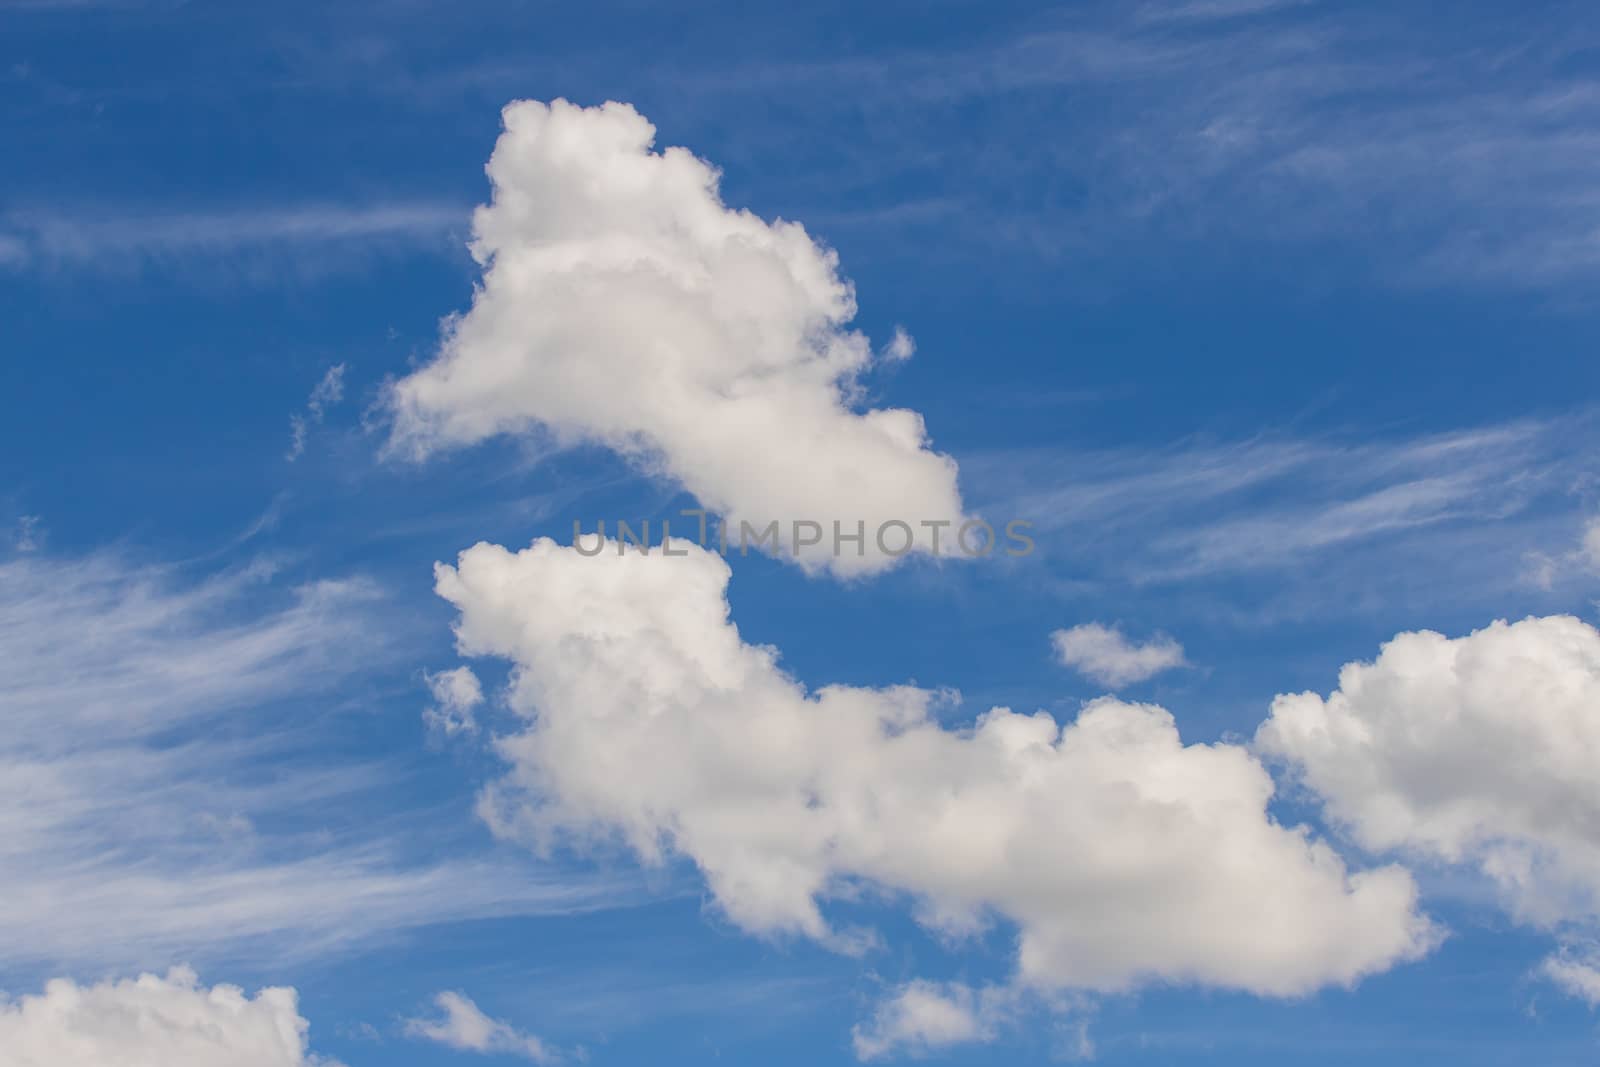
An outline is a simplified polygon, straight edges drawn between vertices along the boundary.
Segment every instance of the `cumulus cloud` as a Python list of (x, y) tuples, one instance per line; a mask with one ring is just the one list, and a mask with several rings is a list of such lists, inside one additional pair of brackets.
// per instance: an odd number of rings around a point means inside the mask
[(517, 665), (510, 701), (527, 726), (496, 743), (510, 770), (487, 790), (479, 808), (496, 831), (543, 847), (565, 836), (617, 838), (651, 863), (677, 852), (696, 861), (723, 912), (742, 929), (763, 934), (791, 932), (846, 946), (862, 944), (860, 932), (835, 930), (821, 910), (822, 897), (866, 885), (913, 900), (920, 921), (947, 934), (970, 932), (997, 916), (1018, 924), (1018, 981), (1043, 988), (1121, 991), (1151, 980), (1192, 983), (1291, 996), (1331, 983), (1344, 984), (1426, 951), (1434, 937), (1407, 872), (1392, 867), (1355, 873), (1305, 829), (1280, 826), (1266, 812), (1274, 785), (1263, 767), (1241, 746), (1181, 743), (1172, 715), (1158, 707), (1098, 699), (1065, 727), (1047, 715), (992, 708), (967, 729), (945, 729), (930, 712), (938, 694), (911, 687), (805, 689), (779, 668), (775, 650), (745, 644), (728, 616), (728, 566), (718, 555), (686, 545), (684, 558), (605, 554), (590, 558), (543, 538), (519, 553), (481, 543), (437, 570), (437, 591), (460, 610), (456, 637), (464, 654), (505, 656)]
[(424, 672), (424, 679), (434, 697), (434, 705), (424, 711), (423, 718), (429, 729), (448, 737), (463, 733), (476, 733), (477, 727), (474, 709), (484, 701), (481, 683), (470, 667), (461, 666), (450, 670), (434, 673)]
[(859, 1059), (872, 1060), (898, 1051), (920, 1056), (956, 1045), (991, 1040), (994, 1036), (997, 1022), (1008, 1013), (1013, 997), (1008, 991), (997, 989), (977, 990), (962, 984), (913, 981), (898, 989), (878, 1006), (871, 1020), (852, 1029), (853, 1047)]
[[(881, 524), (897, 520), (913, 527), (916, 548), (931, 551), (941, 523), (960, 524), (963, 515), (953, 460), (929, 450), (922, 417), (909, 409), (857, 410), (858, 378), (876, 359), (868, 339), (847, 327), (857, 311), (853, 289), (839, 274), (837, 258), (795, 222), (771, 221), (723, 205), (715, 168), (680, 146), (654, 151), (655, 128), (626, 103), (584, 108), (559, 100), (515, 102), (504, 111), (505, 128), (488, 165), (493, 201), (475, 212), (473, 253), (485, 270), (470, 311), (451, 321), (436, 360), (394, 385), (389, 395), (394, 421), (391, 447), (415, 454), (540, 427), (561, 442), (600, 442), (680, 484), (733, 527), (817, 522), (825, 532), (867, 530), (865, 552), (834, 554), (831, 537), (798, 557), (804, 566), (847, 574), (871, 572), (895, 562), (872, 542)], [(910, 339), (901, 332), (880, 358), (897, 362), (911, 355)]]
[(484, 1053), (501, 1053), (519, 1056), (541, 1064), (557, 1063), (560, 1057), (538, 1038), (518, 1031), (507, 1023), (489, 1017), (469, 998), (459, 992), (442, 992), (433, 999), (442, 1014), (434, 1019), (413, 1019), (408, 1021), (406, 1029), (409, 1035), (442, 1044), (452, 1049)]
[(1541, 974), (1567, 995), (1583, 1000), (1595, 1007), (1600, 1007), (1600, 945), (1591, 944), (1577, 948), (1570, 946), (1544, 960), (1540, 967)]
[(899, 1055), (922, 1058), (962, 1045), (991, 1042), (999, 1038), (1003, 1029), (1021, 1024), (1040, 1006), (1055, 1012), (1052, 1058), (1060, 1061), (1091, 1060), (1096, 1052), (1089, 1032), (1088, 1005), (1083, 999), (1060, 995), (1040, 998), (1037, 991), (1013, 984), (976, 987), (960, 982), (935, 982), (915, 979), (895, 989), (877, 1005), (871, 1018), (852, 1028), (852, 1045), (858, 1059), (868, 1061)]
[(1143, 644), (1132, 643), (1118, 628), (1093, 622), (1053, 632), (1052, 641), (1059, 661), (1096, 682), (1113, 688), (1142, 681), (1164, 671), (1185, 665), (1184, 648), (1175, 640), (1160, 634)]
[(180, 967), (163, 978), (148, 973), (136, 979), (81, 986), (65, 978), (51, 981), (42, 994), (0, 1000), (0, 1067), (219, 1067), (339, 1067), (332, 1061), (318, 1057), (308, 1049), (308, 1023), (298, 1014), (296, 990), (289, 988), (266, 988), (251, 997), (234, 986), (203, 987), (194, 972)]
[(1340, 672), (1338, 688), (1325, 699), (1314, 693), (1279, 696), (1255, 740), (1262, 752), (1287, 761), (1325, 806), (1329, 817), (1368, 849), (1475, 867), (1499, 886), (1516, 917), (1539, 925), (1600, 920), (1600, 631), (1572, 616), (1553, 616), (1492, 625), (1455, 640), (1431, 631), (1402, 633), (1384, 645), (1375, 662), (1347, 664)]

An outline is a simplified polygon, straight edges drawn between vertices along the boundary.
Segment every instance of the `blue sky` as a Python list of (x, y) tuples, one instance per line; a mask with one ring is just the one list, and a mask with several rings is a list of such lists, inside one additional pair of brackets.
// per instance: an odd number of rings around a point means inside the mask
[[(1134, 1063), (1591, 1063), (1596, 1055), (1595, 1002), (1548, 976), (1553, 953), (1583, 961), (1600, 928), (1593, 785), (1555, 803), (1578, 827), (1558, 843), (1485, 821), (1465, 851), (1363, 821), (1330, 756), (1252, 741), (1278, 695), (1341, 689), (1340, 669), (1412, 630), (1460, 639), (1500, 618), (1594, 616), (1600, 569), (1596, 418), (1600, 201), (1592, 171), (1600, 108), (1595, 27), (1578, 3), (1421, 5), (1231, 0), (1032, 5), (222, 4), (24, 0), (0, 3), (0, 311), (8, 325), (0, 364), (0, 709), (13, 718), (2, 818), (0, 988), (19, 998), (59, 976), (90, 984), (189, 964), (204, 984), (294, 987), (314, 1052), (350, 1066), (527, 1062), (536, 1055), (595, 1064), (853, 1063), (880, 1007), (915, 982), (1014, 996), (968, 1040), (889, 1049), (888, 1060)], [(719, 169), (726, 207), (802, 223), (854, 286), (854, 328), (882, 347), (902, 327), (915, 355), (866, 359), (845, 408), (919, 411), (932, 449), (955, 460), (965, 513), (1030, 521), (1038, 549), (1023, 559), (907, 561), (846, 577), (759, 555), (732, 558), (726, 596), (744, 644), (771, 647), (800, 684), (959, 690), (928, 713), (956, 736), (996, 705), (1068, 722), (1105, 692), (1170, 710), (1184, 743), (1238, 745), (1274, 771), (1273, 818), (1328, 842), (1352, 871), (1401, 864), (1445, 939), (1425, 952), (1281, 997), (1166, 973), (1112, 992), (1071, 985), (1016, 994), (1018, 919), (1001, 907), (980, 935), (954, 939), (919, 922), (913, 883), (884, 886), (859, 869), (823, 903), (833, 926), (876, 932), (866, 952), (737, 920), (688, 844), (648, 864), (617, 834), (562, 833), (542, 852), (484, 819), (478, 798), (515, 764), (493, 742), (530, 729), (508, 681), (537, 673), (543, 652), (461, 652), (452, 629), (474, 608), (435, 595), (435, 567), (481, 541), (515, 550), (601, 519), (673, 517), (698, 499), (776, 482), (780, 439), (709, 475), (643, 413), (646, 459), (603, 432), (608, 390), (568, 426), (531, 393), (527, 418), (406, 451), (396, 383), (427, 381), (485, 276), (467, 249), (510, 101), (626, 102), (654, 125), (656, 149), (681, 145)], [(1111, 684), (1094, 662), (1062, 660), (1051, 634), (1098, 622), (1135, 645), (1172, 638), (1183, 663)], [(1531, 667), (1526, 686), (1462, 704), (1518, 716), (1573, 700), (1566, 745), (1592, 743), (1600, 666), (1571, 682)], [(429, 729), (430, 679), (467, 664), (482, 684), (474, 732)], [(417, 1032), (450, 990), (505, 1025), (484, 1052)], [(1489, 874), (1489, 840), (1533, 841), (1534, 879), (1587, 903), (1547, 908)], [(1461, 805), (1505, 806), (1469, 760), (1447, 775)], [(643, 314), (621, 289), (578, 293), (625, 319)], [(522, 233), (508, 222), (496, 266), (510, 262)], [(537, 683), (587, 693), (593, 673)], [(528, 602), (535, 621), (583, 606)]]

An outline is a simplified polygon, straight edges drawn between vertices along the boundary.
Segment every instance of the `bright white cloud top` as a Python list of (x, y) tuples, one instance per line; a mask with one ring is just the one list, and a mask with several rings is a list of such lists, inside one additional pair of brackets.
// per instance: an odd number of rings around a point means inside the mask
[(1184, 746), (1171, 715), (1159, 707), (1101, 699), (1064, 728), (1047, 715), (992, 709), (968, 730), (944, 729), (929, 712), (936, 695), (920, 689), (827, 687), (810, 694), (778, 668), (776, 651), (745, 644), (727, 614), (727, 563), (691, 545), (683, 558), (594, 556), (542, 539), (520, 553), (481, 543), (437, 571), (437, 591), (459, 609), (458, 642), (464, 654), (507, 657), (519, 667), (510, 701), (527, 728), (498, 742), (510, 772), (486, 792), (481, 809), (498, 832), (543, 846), (565, 834), (618, 837), (649, 862), (675, 851), (694, 858), (727, 916), (747, 932), (795, 932), (849, 947), (864, 935), (832, 928), (818, 901), (849, 882), (868, 882), (915, 898), (922, 921), (947, 933), (971, 932), (998, 914), (1018, 923), (1018, 978), (1029, 986), (1111, 991), (1158, 979), (1288, 996), (1357, 979), (1427, 951), (1434, 937), (1409, 874), (1395, 867), (1352, 873), (1327, 845), (1269, 818), (1272, 778), (1244, 748), (1225, 744)]
[(1143, 644), (1132, 642), (1117, 628), (1098, 623), (1087, 623), (1068, 629), (1058, 630), (1051, 635), (1058, 661), (1098, 683), (1114, 688), (1146, 680), (1164, 671), (1186, 665), (1183, 648), (1175, 639), (1160, 635)]
[[(415, 453), (541, 428), (563, 443), (598, 442), (679, 483), (733, 526), (817, 522), (828, 535), (820, 546), (798, 553), (802, 565), (848, 575), (880, 570), (896, 561), (874, 542), (882, 523), (899, 520), (913, 527), (916, 549), (931, 550), (936, 531), (923, 522), (961, 524), (963, 514), (954, 461), (929, 449), (922, 416), (912, 410), (857, 410), (859, 376), (878, 359), (901, 362), (914, 350), (909, 338), (899, 333), (880, 357), (850, 324), (857, 310), (852, 286), (839, 274), (837, 258), (795, 222), (771, 221), (723, 205), (715, 167), (680, 146), (654, 151), (655, 127), (626, 103), (584, 108), (559, 100), (515, 102), (504, 110), (505, 129), (488, 164), (493, 200), (475, 212), (473, 253), (485, 270), (471, 309), (451, 322), (436, 360), (392, 386), (393, 447)], [(864, 552), (833, 552), (833, 522), (847, 535), (866, 529)]]
[(1325, 699), (1314, 693), (1279, 696), (1256, 738), (1263, 753), (1289, 761), (1304, 782), (1324, 802), (1330, 819), (1370, 850), (1400, 852), (1435, 861), (1471, 864), (1498, 884), (1517, 917), (1540, 925), (1600, 919), (1600, 631), (1572, 616), (1551, 616), (1508, 624), (1502, 620), (1457, 640), (1429, 631), (1402, 633), (1386, 644), (1374, 663), (1349, 663), (1340, 671), (1338, 688)]
[(83, 987), (63, 978), (50, 982), (43, 993), (0, 1002), (0, 1067), (285, 1067), (339, 1067), (308, 1050), (308, 1024), (298, 1013), (296, 990), (288, 988), (265, 988), (252, 997), (232, 986), (203, 987), (192, 970), (175, 969), (164, 978), (153, 975)]

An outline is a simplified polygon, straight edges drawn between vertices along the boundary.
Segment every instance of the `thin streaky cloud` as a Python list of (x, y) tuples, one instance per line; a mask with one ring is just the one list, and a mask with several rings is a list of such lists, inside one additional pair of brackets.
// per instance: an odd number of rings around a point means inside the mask
[(0, 221), (0, 266), (20, 267), (126, 269), (140, 264), (280, 251), (385, 245), (447, 245), (450, 235), (468, 230), (471, 212), (464, 206), (421, 201), (358, 206), (326, 204), (219, 209), (215, 211), (174, 213), (38, 210), (12, 212)]
[[(1544, 498), (1563, 497), (1583, 467), (1583, 451), (1571, 448), (1572, 434), (1587, 439), (1594, 431), (1585, 418), (1545, 422), (1523, 421), (1478, 429), (1377, 442), (1269, 435), (1238, 442), (1181, 442), (1165, 448), (1075, 452), (1008, 453), (963, 458), (987, 508), (1026, 516), (1046, 531), (1114, 533), (1123, 572), (1147, 580), (1179, 580), (1226, 573), (1277, 571), (1356, 543), (1461, 522), (1494, 522), (1523, 514)], [(1062, 482), (1061, 471), (1090, 472)]]
[(70, 962), (90, 967), (139, 966), (196, 959), (284, 959), (321, 955), (439, 921), (499, 915), (567, 913), (624, 904), (629, 891), (612, 879), (574, 877), (457, 848), (455, 859), (418, 859), (414, 845), (426, 821), (373, 812), (372, 797), (397, 795), (405, 781), (396, 768), (335, 755), (325, 730), (329, 695), (358, 663), (370, 670), (384, 662), (372, 620), (385, 598), (371, 583), (349, 580), (280, 588), (258, 567), (187, 579), (168, 568), (135, 565), (108, 554), (67, 559), (35, 553), (0, 563), (0, 702), (8, 726), (0, 747), (0, 930), (13, 964)]

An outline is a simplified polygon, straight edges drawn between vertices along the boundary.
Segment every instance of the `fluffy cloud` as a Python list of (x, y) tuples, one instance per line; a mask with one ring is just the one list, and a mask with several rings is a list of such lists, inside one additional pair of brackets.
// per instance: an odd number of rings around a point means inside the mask
[(457, 638), (464, 653), (507, 657), (518, 665), (511, 700), (528, 727), (497, 742), (510, 772), (486, 792), (480, 808), (497, 831), (542, 846), (563, 835), (616, 836), (649, 862), (675, 851), (694, 858), (725, 914), (748, 932), (795, 932), (834, 943), (861, 944), (860, 934), (832, 929), (818, 902), (830, 892), (865, 883), (915, 899), (921, 920), (948, 933), (972, 932), (997, 914), (1018, 923), (1018, 980), (1042, 988), (1122, 990), (1150, 980), (1188, 982), (1290, 996), (1330, 983), (1349, 983), (1428, 949), (1434, 932), (1415, 909), (1415, 886), (1397, 867), (1351, 874), (1334, 851), (1302, 830), (1279, 826), (1265, 812), (1274, 787), (1262, 765), (1238, 745), (1183, 745), (1172, 716), (1161, 708), (1101, 699), (1063, 728), (1048, 715), (992, 709), (967, 730), (944, 729), (930, 713), (936, 694), (914, 688), (827, 687), (810, 694), (778, 668), (775, 650), (746, 645), (728, 617), (726, 562), (692, 546), (682, 558), (579, 554), (545, 539), (520, 552), (480, 543), (437, 571), (437, 591), (460, 610)]
[(1568, 995), (1585, 1001), (1595, 1007), (1600, 1007), (1600, 945), (1592, 944), (1578, 948), (1569, 946), (1544, 960), (1540, 968), (1542, 975)]
[(1400, 634), (1384, 646), (1374, 663), (1350, 663), (1340, 671), (1338, 688), (1325, 699), (1314, 693), (1279, 696), (1256, 738), (1261, 751), (1289, 762), (1324, 804), (1330, 817), (1369, 849), (1475, 866), (1499, 885), (1517, 917), (1543, 925), (1600, 918), (1600, 632), (1575, 617), (1556, 616), (1493, 624), (1457, 640), (1427, 631)]
[(991, 1040), (998, 1020), (1007, 1013), (1013, 998), (1006, 990), (975, 990), (959, 983), (941, 984), (918, 980), (901, 987), (879, 1005), (871, 1021), (853, 1028), (853, 1047), (859, 1059), (870, 1060), (900, 1051), (920, 1055), (959, 1044)]
[(429, 729), (449, 737), (460, 733), (475, 734), (477, 727), (474, 709), (484, 701), (481, 684), (471, 668), (463, 666), (446, 671), (423, 674), (434, 700), (434, 705), (424, 711), (423, 718)]
[(288, 988), (267, 988), (250, 997), (237, 987), (222, 985), (205, 989), (191, 970), (175, 969), (164, 978), (148, 974), (138, 978), (83, 987), (63, 978), (50, 982), (42, 994), (0, 1001), (0, 1067), (219, 1067), (338, 1067), (310, 1052), (307, 1043), (308, 1023), (298, 1015), (296, 991)]
[(541, 1064), (555, 1063), (560, 1058), (544, 1042), (482, 1012), (470, 998), (455, 992), (443, 992), (434, 997), (435, 1006), (443, 1013), (437, 1019), (409, 1019), (406, 1029), (411, 1036), (433, 1041), (458, 1050), (485, 1053), (503, 1053), (519, 1056)]
[(1059, 661), (1102, 685), (1117, 687), (1145, 680), (1159, 673), (1185, 664), (1183, 647), (1171, 637), (1159, 636), (1142, 645), (1131, 642), (1118, 629), (1098, 623), (1087, 623), (1068, 629), (1054, 631), (1052, 641)]
[[(599, 442), (680, 483), (733, 527), (817, 521), (830, 536), (836, 520), (847, 535), (865, 523), (866, 553), (834, 555), (832, 540), (799, 554), (804, 566), (850, 574), (880, 569), (894, 562), (873, 543), (880, 524), (897, 519), (915, 528), (918, 548), (931, 549), (938, 530), (920, 524), (962, 521), (955, 462), (928, 449), (922, 417), (902, 409), (857, 411), (857, 378), (875, 359), (867, 338), (848, 328), (857, 306), (833, 253), (818, 245), (798, 222), (769, 222), (721, 203), (717, 170), (682, 147), (653, 151), (654, 127), (626, 103), (585, 109), (559, 100), (515, 102), (504, 111), (505, 129), (487, 166), (494, 197), (475, 214), (473, 252), (485, 271), (471, 309), (451, 323), (437, 359), (391, 388), (395, 447), (415, 453), (540, 426), (563, 442)], [(897, 362), (912, 355), (910, 338), (898, 333), (880, 358)]]

